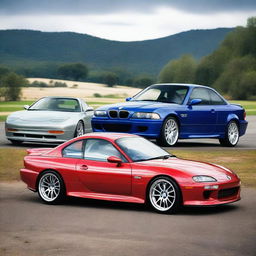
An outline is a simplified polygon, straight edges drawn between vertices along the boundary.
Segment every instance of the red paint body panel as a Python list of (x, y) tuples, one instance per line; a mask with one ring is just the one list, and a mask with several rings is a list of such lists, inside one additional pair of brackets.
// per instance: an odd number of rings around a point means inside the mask
[[(62, 177), (66, 187), (66, 194), (69, 196), (115, 201), (120, 201), (138, 203), (145, 203), (147, 196), (147, 189), (148, 185), (153, 178), (157, 176), (168, 176), (176, 182), (181, 190), (183, 205), (215, 205), (234, 202), (240, 199), (240, 181), (236, 174), (226, 168), (211, 164), (201, 162), (179, 159), (174, 157), (167, 159), (162, 159), (138, 162), (132, 162), (126, 154), (116, 145), (115, 140), (124, 137), (135, 136), (137, 135), (122, 134), (92, 133), (74, 139), (64, 143), (53, 149), (38, 149), (28, 150), (29, 155), (24, 158), (24, 162), (25, 168), (20, 171), (22, 180), (27, 184), (30, 189), (37, 190), (36, 185), (38, 176), (45, 170), (56, 170)], [(93, 160), (69, 158), (62, 157), (62, 149), (74, 141), (88, 138), (98, 138), (108, 140), (127, 158), (128, 162), (122, 163), (120, 167), (115, 163), (97, 161)], [(206, 175), (214, 177), (217, 181), (215, 182), (201, 183), (194, 182), (192, 177), (196, 175)], [(223, 189), (232, 189), (238, 188), (237, 193), (219, 199), (218, 192)], [(206, 185), (219, 185), (218, 189), (211, 192), (207, 199), (204, 194)], [(227, 180), (227, 175), (232, 179)]]

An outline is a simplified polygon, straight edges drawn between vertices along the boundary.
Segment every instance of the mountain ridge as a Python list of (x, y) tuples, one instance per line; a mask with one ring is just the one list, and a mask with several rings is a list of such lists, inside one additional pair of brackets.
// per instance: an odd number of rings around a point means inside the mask
[(191, 54), (198, 59), (209, 54), (217, 48), (228, 32), (232, 31), (234, 28), (216, 28), (218, 29), (191, 30), (160, 38), (140, 41), (135, 41), (127, 42), (104, 39), (89, 35), (73, 32), (46, 32), (35, 30), (12, 29), (10, 30), (0, 30), (0, 63), (8, 66), (27, 65), (37, 64), (41, 62), (54, 63), (82, 62), (87, 64), (93, 69), (102, 69), (107, 70), (115, 67), (119, 67), (131, 72), (144, 73), (142, 72), (157, 74), (160, 70), (169, 60), (177, 58), (184, 54)]

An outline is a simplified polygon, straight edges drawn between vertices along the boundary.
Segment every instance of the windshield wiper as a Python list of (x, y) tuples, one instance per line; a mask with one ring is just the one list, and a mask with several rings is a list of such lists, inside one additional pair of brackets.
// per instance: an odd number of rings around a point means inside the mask
[(177, 157), (174, 155), (165, 155), (161, 156), (149, 158), (136, 160), (136, 162), (142, 161), (146, 161), (160, 159), (167, 159), (171, 157)]

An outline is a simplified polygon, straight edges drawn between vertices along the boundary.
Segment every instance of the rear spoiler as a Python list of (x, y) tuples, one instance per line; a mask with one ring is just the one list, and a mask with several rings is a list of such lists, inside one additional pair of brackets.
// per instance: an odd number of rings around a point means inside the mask
[(47, 153), (51, 150), (53, 149), (51, 148), (34, 148), (32, 149), (27, 149), (28, 156), (29, 155), (41, 155)]

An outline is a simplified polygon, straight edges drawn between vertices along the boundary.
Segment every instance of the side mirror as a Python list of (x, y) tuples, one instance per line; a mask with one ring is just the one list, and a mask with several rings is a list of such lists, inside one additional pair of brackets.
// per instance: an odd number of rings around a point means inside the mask
[(190, 106), (195, 105), (197, 105), (201, 103), (202, 101), (202, 99), (194, 99), (190, 101), (188, 105)]
[(25, 105), (23, 106), (25, 110), (28, 110), (30, 106), (29, 105)]
[(107, 161), (111, 163), (115, 163), (118, 165), (116, 166), (121, 166), (122, 162), (123, 161), (119, 158), (115, 156), (111, 156), (107, 158)]
[(88, 108), (84, 111), (86, 112), (93, 111), (95, 110), (91, 107), (86, 107)]
[(127, 99), (126, 97), (126, 101), (131, 101), (132, 97), (128, 97)]

